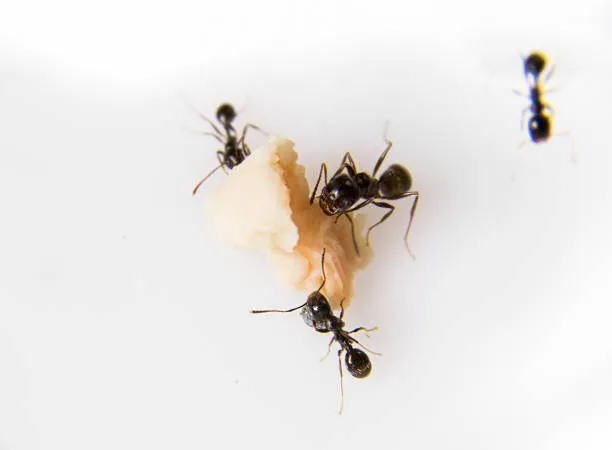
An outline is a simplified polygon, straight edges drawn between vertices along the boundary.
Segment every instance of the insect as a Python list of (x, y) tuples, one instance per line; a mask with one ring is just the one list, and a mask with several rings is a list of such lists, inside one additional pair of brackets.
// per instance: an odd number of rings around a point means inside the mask
[(349, 213), (356, 211), (366, 206), (370, 203), (381, 208), (389, 209), (378, 222), (368, 228), (366, 236), (366, 243), (369, 247), (369, 237), (372, 229), (384, 222), (395, 210), (395, 206), (388, 202), (407, 197), (415, 197), (411, 208), (409, 221), (404, 238), (409, 253), (413, 256), (408, 246), (407, 240), (414, 214), (418, 204), (420, 192), (411, 190), (413, 181), (410, 172), (403, 166), (399, 164), (392, 164), (376, 179), (376, 175), (392, 146), (392, 142), (386, 139), (387, 146), (380, 156), (371, 175), (365, 172), (359, 172), (349, 151), (345, 154), (339, 167), (328, 182), (328, 176), (326, 163), (322, 163), (317, 181), (309, 201), (313, 204), (322, 176), (324, 177), (324, 184), (318, 197), (319, 205), (324, 213), (329, 216), (346, 216), (350, 223), (356, 253), (360, 254), (356, 240), (353, 221)]
[[(523, 110), (523, 116), (520, 127), (524, 128), (525, 116), (528, 111), (531, 112), (531, 116), (528, 120), (528, 129), (530, 138), (533, 143), (539, 143), (547, 141), (552, 136), (552, 116), (554, 116), (554, 111), (552, 107), (543, 100), (543, 84), (541, 78), (547, 63), (547, 56), (540, 52), (533, 52), (525, 58), (523, 58), (524, 72), (529, 88), (529, 94), (525, 96), (530, 100), (531, 104)], [(545, 83), (549, 80), (554, 71), (554, 66), (544, 77)], [(520, 95), (526, 95), (516, 90), (514, 92)]]
[(199, 115), (212, 126), (214, 132), (205, 132), (202, 134), (212, 136), (220, 142), (224, 146), (224, 150), (217, 150), (217, 157), (220, 164), (212, 170), (202, 179), (197, 184), (193, 190), (192, 194), (195, 195), (200, 186), (219, 168), (226, 168), (231, 169), (242, 163), (251, 152), (245, 141), (247, 129), (251, 128), (262, 131), (259, 127), (249, 123), (245, 125), (239, 138), (233, 125), (232, 124), (237, 115), (233, 106), (228, 103), (223, 103), (217, 108), (216, 115), (217, 120), (223, 129), (223, 131), (209, 119), (201, 114)]
[(337, 341), (340, 346), (338, 353), (338, 360), (340, 376), (341, 398), (340, 414), (342, 413), (344, 400), (343, 385), (342, 352), (345, 352), (345, 364), (350, 374), (356, 378), (365, 378), (371, 373), (372, 365), (368, 355), (362, 350), (353, 346), (355, 344), (376, 355), (381, 355), (368, 349), (350, 335), (360, 331), (370, 332), (376, 330), (376, 327), (369, 329), (359, 327), (349, 331), (344, 330), (345, 324), (343, 320), (344, 310), (341, 302), (341, 311), (339, 316), (335, 316), (329, 303), (325, 296), (320, 292), (326, 281), (324, 266), (325, 250), (323, 248), (321, 262), (323, 281), (320, 287), (309, 295), (305, 303), (299, 306), (286, 310), (252, 310), (251, 313), (256, 314), (275, 312), (286, 313), (301, 309), (300, 314), (306, 324), (321, 333), (331, 332), (333, 336), (329, 343), (328, 352), (322, 359), (326, 358), (330, 352), (332, 344)]

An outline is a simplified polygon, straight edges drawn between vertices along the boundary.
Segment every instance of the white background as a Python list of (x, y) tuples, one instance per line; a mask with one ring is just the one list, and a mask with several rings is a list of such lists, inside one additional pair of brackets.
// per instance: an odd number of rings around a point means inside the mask
[[(250, 1), (97, 1), (3, 2), (0, 19), (0, 449), (117, 449), (288, 448), (539, 449), (612, 449), (611, 141), (612, 9), (608, 1), (416, 2)], [(386, 120), (394, 145), (388, 160), (409, 166), (422, 196), (410, 238), (417, 261), (409, 259), (401, 240), (408, 216), (408, 203), (373, 234), (374, 260), (356, 279), (356, 295), (346, 317), (348, 327), (379, 325), (365, 345), (382, 352), (367, 380), (345, 379), (345, 412), (340, 418), (337, 361), (333, 356), (319, 364), (329, 339), (306, 328), (298, 315), (251, 317), (249, 308), (297, 306), (304, 296), (280, 285), (260, 254), (228, 248), (210, 234), (203, 206), (207, 196), (224, 175), (219, 172), (194, 199), (189, 193), (195, 182), (216, 164), (216, 141), (193, 132), (207, 128), (190, 105), (210, 116), (221, 101), (232, 101), (240, 111), (239, 126), (247, 120), (294, 141), (312, 183), (322, 160), (334, 166), (349, 149), (361, 167), (369, 171), (383, 147), (382, 132)], [(512, 88), (525, 89), (520, 54), (542, 48), (557, 66), (547, 98), (556, 107), (555, 129), (572, 133), (578, 164), (571, 163), (571, 139), (559, 136), (546, 145), (518, 147), (524, 139), (519, 120), (526, 100), (512, 94)]]

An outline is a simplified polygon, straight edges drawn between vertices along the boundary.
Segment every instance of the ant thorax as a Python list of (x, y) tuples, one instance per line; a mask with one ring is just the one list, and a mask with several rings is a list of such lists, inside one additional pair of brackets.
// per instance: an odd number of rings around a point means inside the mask
[(369, 198), (378, 196), (379, 192), (378, 181), (365, 172), (357, 173), (354, 179), (361, 192), (361, 196), (365, 198)]
[(223, 157), (224, 165), (230, 170), (237, 166), (245, 160), (247, 156), (243, 150), (237, 146), (237, 140), (235, 135), (229, 135), (226, 142), (225, 147), (225, 152)]

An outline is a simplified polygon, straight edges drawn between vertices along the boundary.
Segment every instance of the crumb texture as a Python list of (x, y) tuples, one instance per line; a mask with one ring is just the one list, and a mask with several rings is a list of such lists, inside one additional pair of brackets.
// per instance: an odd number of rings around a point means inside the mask
[(307, 294), (317, 289), (322, 284), (321, 259), (322, 249), (326, 248), (325, 267), (327, 281), (322, 291), (334, 309), (339, 309), (341, 300), (345, 308), (349, 305), (353, 294), (354, 271), (365, 266), (371, 257), (371, 250), (365, 246), (363, 236), (364, 216), (355, 216), (356, 236), (360, 251), (360, 258), (355, 253), (348, 219), (326, 216), (316, 202), (311, 206), (309, 202), (310, 191), (303, 166), (296, 163), (298, 157), (292, 141), (281, 138), (272, 138), (269, 142), (257, 149), (218, 186), (207, 202), (207, 209), (213, 230), (225, 241), (235, 246), (263, 251), (274, 268), (279, 279), (292, 288), (302, 291)]

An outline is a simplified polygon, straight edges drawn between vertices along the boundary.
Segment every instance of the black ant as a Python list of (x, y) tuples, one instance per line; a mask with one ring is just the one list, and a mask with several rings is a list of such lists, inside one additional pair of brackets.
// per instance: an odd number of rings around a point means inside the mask
[(356, 378), (365, 378), (371, 373), (372, 365), (368, 355), (360, 349), (352, 346), (357, 344), (376, 355), (380, 354), (367, 349), (350, 335), (359, 331), (371, 332), (377, 328), (367, 329), (361, 326), (350, 331), (344, 330), (345, 324), (343, 320), (344, 309), (342, 300), (340, 305), (341, 311), (339, 316), (335, 316), (329, 303), (325, 296), (320, 292), (326, 281), (326, 277), (324, 267), (325, 249), (323, 249), (321, 263), (323, 279), (321, 286), (309, 295), (306, 302), (299, 306), (286, 310), (252, 310), (251, 313), (256, 314), (273, 312), (286, 313), (301, 309), (300, 314), (306, 324), (321, 333), (332, 332), (333, 336), (329, 344), (327, 353), (322, 359), (326, 358), (330, 352), (333, 342), (339, 342), (338, 358), (342, 401), (339, 412), (342, 413), (344, 396), (343, 391), (343, 375), (341, 354), (345, 351), (345, 364), (350, 374)]
[[(412, 177), (409, 171), (403, 166), (399, 164), (391, 164), (377, 179), (376, 175), (379, 169), (392, 146), (392, 142), (386, 139), (387, 146), (380, 156), (371, 175), (365, 172), (358, 172), (354, 161), (350, 152), (345, 153), (340, 166), (328, 182), (326, 163), (322, 163), (318, 179), (310, 199), (310, 205), (314, 202), (315, 196), (322, 176), (324, 173), (324, 182), (319, 199), (319, 204), (323, 212), (329, 216), (340, 216), (345, 215), (350, 222), (355, 250), (358, 255), (359, 251), (356, 240), (353, 221), (349, 213), (360, 209), (371, 203), (379, 207), (390, 209), (378, 222), (368, 228), (366, 236), (366, 243), (369, 247), (369, 236), (372, 230), (386, 220), (395, 211), (395, 206), (383, 200), (396, 200), (407, 197), (414, 197), (407, 229), (404, 238), (407, 247), (407, 238), (420, 195), (419, 191), (411, 191), (412, 183)], [(347, 173), (342, 173), (345, 168)]]
[[(544, 102), (542, 84), (540, 78), (547, 64), (547, 58), (542, 52), (534, 52), (523, 59), (524, 67), (524, 73), (529, 86), (529, 93), (528, 98), (532, 104), (523, 110), (522, 128), (524, 125), (524, 118), (527, 111), (530, 111), (532, 115), (528, 121), (528, 129), (531, 141), (534, 143), (539, 143), (547, 141), (551, 137), (552, 131), (552, 119), (551, 114), (554, 115), (554, 110), (550, 105)], [(554, 67), (545, 75), (545, 81), (549, 80), (554, 71)], [(525, 95), (520, 92), (515, 90), (514, 92), (520, 95)]]
[(198, 189), (214, 172), (220, 168), (226, 168), (231, 169), (242, 163), (251, 152), (245, 140), (247, 129), (251, 128), (262, 131), (258, 126), (248, 123), (244, 126), (240, 138), (237, 137), (236, 131), (232, 124), (237, 115), (233, 106), (228, 103), (223, 103), (217, 108), (216, 117), (224, 131), (221, 131), (219, 127), (209, 119), (201, 114), (198, 114), (213, 127), (214, 132), (205, 132), (201, 134), (213, 136), (224, 146), (224, 150), (217, 150), (217, 157), (220, 164), (206, 175), (203, 179), (199, 181), (193, 190), (192, 194), (195, 195)]

